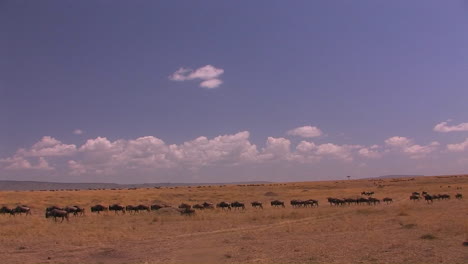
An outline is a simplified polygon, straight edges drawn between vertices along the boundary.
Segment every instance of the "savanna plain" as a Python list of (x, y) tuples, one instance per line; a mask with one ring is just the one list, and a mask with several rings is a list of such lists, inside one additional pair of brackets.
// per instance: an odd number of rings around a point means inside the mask
[[(0, 205), (13, 206), (25, 204), (31, 208), (32, 215), (0, 215), (0, 263), (468, 263), (468, 247), (462, 244), (468, 240), (468, 175), (455, 175), (391, 179), (372, 179), (239, 185), (158, 188), (144, 188), (132, 190), (28, 191), (0, 191)], [(91, 213), (89, 207), (96, 204), (110, 205), (116, 203), (124, 205), (163, 203), (174, 207), (134, 214), (117, 214), (113, 212)], [(246, 210), (222, 210), (218, 208), (201, 210), (190, 216), (180, 214), (175, 208), (182, 203), (194, 204), (206, 202), (237, 201), (246, 203)], [(363, 191), (374, 192), (373, 197), (378, 198), (391, 197), (394, 203), (371, 205), (329, 205), (327, 197), (346, 198), (359, 198)], [(69, 221), (56, 221), (45, 218), (45, 208), (54, 205), (78, 205), (86, 208), (85, 216), (70, 216)], [(452, 199), (435, 201), (431, 204), (423, 200), (410, 202), (412, 192), (424, 192), (431, 194), (449, 194)], [(319, 201), (319, 207), (294, 208), (289, 204), (292, 199), (314, 199)], [(286, 208), (269, 206), (272, 199), (285, 201)], [(252, 201), (263, 202), (264, 210), (250, 207)], [(463, 194), (465, 199), (454, 199), (457, 193)]]

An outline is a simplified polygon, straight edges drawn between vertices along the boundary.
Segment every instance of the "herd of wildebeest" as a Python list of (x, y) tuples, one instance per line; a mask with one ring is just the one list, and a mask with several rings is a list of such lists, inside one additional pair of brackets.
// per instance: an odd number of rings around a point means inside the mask
[[(97, 214), (112, 211), (116, 214), (135, 214), (146, 211), (156, 211), (165, 208), (172, 208), (172, 206), (167, 204), (137, 205), (128, 205), (114, 204), (107, 206), (98, 204), (90, 207), (90, 211)], [(185, 203), (180, 204), (176, 209), (181, 215), (191, 215), (195, 214), (196, 210), (208, 210), (217, 208), (223, 210), (231, 210), (235, 209), (246, 210), (245, 203), (237, 201), (231, 202), (222, 201), (222, 202), (215, 204), (208, 202), (192, 205)], [(69, 220), (69, 215), (78, 216), (85, 216), (85, 208), (76, 205), (63, 207), (56, 205), (45, 208), (45, 218), (53, 218), (56, 222), (58, 218), (62, 221)], [(375, 205), (380, 204), (381, 200), (373, 197), (374, 192), (369, 192), (363, 191), (360, 198), (338, 198), (328, 197), (327, 200), (330, 206), (361, 205)], [(408, 197), (412, 201), (417, 201), (424, 199), (427, 203), (431, 203), (436, 200), (447, 200), (452, 197), (448, 194), (439, 194), (431, 195), (424, 191), (422, 193), (414, 192)], [(9, 214), (10, 216), (23, 215), (29, 215), (32, 213), (30, 207), (23, 205), (19, 205), (13, 208), (2, 206), (0, 209), (0, 214)], [(290, 205), (294, 208), (319, 207), (319, 201), (314, 199), (300, 200), (290, 200)], [(278, 200), (274, 200), (270, 202), (271, 207), (286, 207), (284, 201)], [(263, 209), (263, 203), (259, 201), (254, 201), (250, 203), (253, 208)], [(392, 203), (393, 199), (389, 197), (384, 197), (382, 201), (387, 204)], [(463, 199), (462, 193), (456, 193), (455, 198), (459, 200)]]

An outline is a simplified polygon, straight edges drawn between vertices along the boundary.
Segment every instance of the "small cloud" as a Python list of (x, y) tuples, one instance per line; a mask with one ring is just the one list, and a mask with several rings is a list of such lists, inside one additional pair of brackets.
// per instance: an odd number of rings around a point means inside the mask
[(461, 152), (465, 150), (468, 150), (468, 138), (466, 138), (465, 141), (462, 142), (457, 144), (448, 144), (447, 147), (448, 150), (454, 152)]
[(80, 135), (84, 133), (84, 131), (80, 129), (75, 129), (73, 132), (73, 134), (78, 135)]
[(409, 145), (411, 142), (411, 140), (405, 137), (394, 136), (394, 137), (389, 138), (385, 140), (385, 143), (390, 146), (395, 147), (401, 147)]
[(468, 123), (461, 123), (457, 125), (453, 125), (453, 126), (448, 125), (448, 122), (450, 122), (450, 120), (445, 121), (447, 122), (442, 122), (434, 126), (433, 131), (440, 132), (444, 133), (451, 132), (468, 131)]
[(200, 83), (200, 87), (205, 88), (211, 89), (216, 88), (222, 84), (223, 82), (221, 80), (217, 79), (209, 79), (211, 80), (206, 80)]
[(385, 140), (385, 144), (393, 148), (393, 150), (398, 150), (408, 155), (413, 159), (417, 159), (422, 158), (436, 150), (440, 144), (438, 142), (434, 141), (427, 145), (422, 145), (414, 144), (412, 140), (408, 138), (404, 137), (395, 136)]
[(180, 68), (175, 72), (168, 78), (173, 81), (182, 81), (193, 80), (197, 79), (204, 80), (200, 83), (200, 87), (205, 88), (211, 89), (219, 87), (223, 82), (219, 77), (224, 73), (224, 69), (218, 68), (211, 65), (207, 65), (194, 70), (187, 68)]
[(302, 126), (304, 127), (299, 127), (288, 131), (287, 133), (288, 135), (297, 136), (305, 138), (309, 138), (318, 137), (322, 135), (322, 131), (318, 128), (314, 126)]

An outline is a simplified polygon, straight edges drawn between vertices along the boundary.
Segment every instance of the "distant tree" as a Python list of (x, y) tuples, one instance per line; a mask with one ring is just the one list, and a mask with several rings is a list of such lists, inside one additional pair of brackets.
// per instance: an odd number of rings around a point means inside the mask
[(351, 176), (347, 175), (349, 176), (346, 176), (348, 179), (349, 180)]

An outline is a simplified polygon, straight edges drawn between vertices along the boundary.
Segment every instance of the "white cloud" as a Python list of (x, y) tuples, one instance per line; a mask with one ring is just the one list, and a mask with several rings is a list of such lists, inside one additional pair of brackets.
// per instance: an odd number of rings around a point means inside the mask
[(200, 83), (200, 87), (211, 89), (219, 87), (223, 82), (219, 77), (224, 73), (224, 70), (220, 68), (217, 68), (211, 65), (207, 65), (194, 70), (187, 68), (180, 68), (169, 77), (169, 79), (174, 81), (178, 81), (197, 80), (195, 79), (204, 80)]
[(394, 136), (394, 137), (389, 138), (385, 140), (385, 143), (390, 146), (397, 147), (401, 147), (409, 145), (411, 142), (411, 140), (405, 137)]
[(4, 159), (0, 159), (0, 163), (7, 164), (3, 167), (8, 170), (51, 170), (53, 169), (43, 157), (39, 157), (37, 160), (36, 165), (33, 165), (30, 160), (29, 160), (24, 157), (17, 154), (12, 157)]
[(36, 143), (29, 149), (19, 149), (16, 153), (26, 157), (37, 157), (56, 156), (73, 155), (76, 150), (76, 145), (72, 144), (64, 144), (60, 141), (56, 140), (56, 139), (49, 136), (44, 136), (40, 141)]
[(352, 161), (353, 159), (352, 154), (352, 150), (356, 149), (361, 147), (362, 146), (354, 145), (338, 145), (331, 143), (325, 143), (327, 144), (322, 144), (317, 146), (317, 149), (316, 154), (320, 156), (329, 156), (346, 161)]
[(296, 146), (296, 150), (301, 153), (309, 153), (314, 150), (315, 150), (317, 146), (316, 147), (315, 143), (306, 141), (302, 141)]
[(289, 140), (285, 138), (280, 138), (268, 137), (265, 145), (259, 158), (261, 160), (287, 160), (291, 158), (291, 153), (290, 148), (291, 144), (290, 140)]
[(438, 142), (434, 141), (435, 142), (432, 142), (428, 145), (424, 146), (418, 145), (416, 144), (408, 146), (403, 149), (404, 152), (410, 156), (410, 158), (416, 159), (425, 157), (426, 155), (435, 151), (440, 144)]
[(462, 142), (457, 144), (448, 144), (447, 147), (448, 150), (454, 152), (461, 152), (467, 150), (468, 150), (468, 138), (466, 138), (465, 141)]
[(205, 88), (211, 89), (219, 87), (223, 82), (221, 80), (217, 79), (209, 79), (211, 80), (206, 80), (200, 83), (200, 87)]
[(379, 147), (376, 145), (374, 145), (368, 148), (364, 147), (358, 150), (360, 151), (358, 151), (359, 155), (360, 155), (367, 158), (376, 159), (382, 157), (382, 153), (376, 150)]
[(425, 146), (421, 145), (414, 144), (412, 140), (408, 138), (404, 137), (395, 136), (387, 139), (385, 142), (388, 146), (392, 147), (394, 150), (398, 150), (406, 154), (413, 159), (417, 159), (422, 158), (436, 150), (440, 144), (438, 142), (434, 141), (429, 144)]
[(468, 123), (461, 123), (457, 125), (450, 126), (449, 127), (448, 122), (442, 122), (434, 126), (433, 130), (437, 132), (441, 132), (445, 133), (449, 132), (468, 131)]
[(318, 128), (314, 126), (302, 126), (304, 127), (299, 127), (288, 131), (287, 133), (288, 135), (297, 136), (305, 138), (309, 138), (318, 137), (322, 135), (322, 131)]
[(211, 65), (207, 65), (203, 67), (201, 67), (190, 73), (187, 77), (189, 80), (194, 79), (199, 79), (206, 80), (215, 79), (217, 78), (224, 73), (224, 69), (217, 68)]
[(78, 135), (80, 135), (84, 133), (84, 131), (80, 129), (75, 129), (73, 132), (73, 134)]

